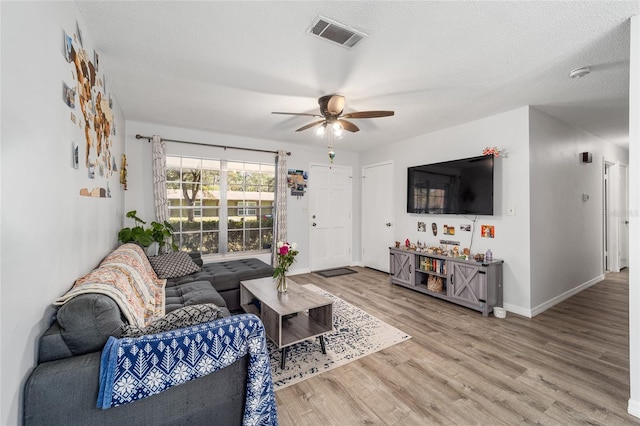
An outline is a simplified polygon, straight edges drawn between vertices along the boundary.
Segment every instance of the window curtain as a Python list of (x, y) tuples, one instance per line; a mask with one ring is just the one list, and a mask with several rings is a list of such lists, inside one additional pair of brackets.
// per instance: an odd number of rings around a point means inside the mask
[(283, 150), (279, 150), (276, 157), (276, 185), (274, 221), (274, 235), (272, 247), (272, 265), (277, 265), (277, 250), (276, 243), (280, 241), (287, 242), (287, 169), (286, 162), (287, 152)]
[[(160, 223), (164, 223), (164, 221), (168, 221), (168, 204), (166, 190), (166, 148), (165, 143), (160, 136), (154, 135), (152, 138), (153, 186), (154, 192), (154, 201), (156, 221)], [(164, 245), (163, 250), (167, 251), (168, 245)]]

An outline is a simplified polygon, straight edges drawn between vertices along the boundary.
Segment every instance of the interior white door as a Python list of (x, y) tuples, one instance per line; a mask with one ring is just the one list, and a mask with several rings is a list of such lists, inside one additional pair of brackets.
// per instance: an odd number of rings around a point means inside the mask
[(619, 248), (618, 246), (619, 258), (618, 265), (620, 269), (628, 267), (629, 232), (629, 222), (628, 177), (628, 167), (625, 165), (620, 165), (618, 175), (619, 207), (616, 217), (619, 223), (618, 230), (619, 228)]
[(352, 167), (320, 165), (311, 164), (310, 168), (308, 188), (309, 199), (310, 247), (310, 269), (314, 271), (352, 265)]
[(393, 166), (392, 162), (363, 166), (362, 189), (363, 196), (362, 209), (362, 248), (363, 265), (383, 272), (389, 272), (389, 248), (393, 243), (394, 236), (393, 223), (393, 193), (392, 189), (393, 175)]

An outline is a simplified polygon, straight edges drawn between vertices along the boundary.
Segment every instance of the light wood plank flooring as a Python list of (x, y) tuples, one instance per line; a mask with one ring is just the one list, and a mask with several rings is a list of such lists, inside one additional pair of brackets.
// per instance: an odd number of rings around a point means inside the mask
[(412, 339), (276, 392), (280, 425), (423, 425), (427, 424), (486, 425), (540, 424), (549, 425), (615, 425), (640, 424), (640, 420), (626, 413), (629, 390), (628, 328), (628, 273), (609, 274), (605, 280), (532, 319), (508, 313), (506, 319), (484, 318), (480, 313), (397, 286), (390, 285), (387, 274), (364, 268), (355, 268), (360, 273), (331, 278), (308, 274), (291, 277), (299, 284), (313, 283), (410, 334)]

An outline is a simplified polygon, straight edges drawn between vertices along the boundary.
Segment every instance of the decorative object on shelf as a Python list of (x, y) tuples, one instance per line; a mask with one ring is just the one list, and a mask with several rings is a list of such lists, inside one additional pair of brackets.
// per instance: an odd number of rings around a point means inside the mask
[(485, 257), (485, 261), (490, 262), (493, 260), (493, 257), (491, 249), (488, 249), (486, 252)]
[(427, 289), (431, 291), (438, 292), (440, 293), (443, 292), (443, 278), (431, 275), (430, 275), (427, 280)]
[(497, 147), (487, 147), (483, 150), (482, 154), (485, 155), (493, 155), (494, 157), (498, 157), (500, 156), (500, 152)]
[(484, 261), (484, 257), (485, 255), (481, 253), (477, 253), (474, 257), (475, 261), (478, 262), (482, 262)]
[(277, 288), (278, 292), (283, 293), (287, 291), (286, 273), (288, 272), (290, 266), (295, 262), (295, 258), (298, 254), (297, 245), (296, 243), (281, 242), (277, 242), (276, 249), (277, 247), (277, 265), (274, 269), (273, 278), (275, 278), (277, 282)]
[(410, 241), (411, 240), (407, 239), (405, 241), (405, 247), (408, 248), (410, 247)]

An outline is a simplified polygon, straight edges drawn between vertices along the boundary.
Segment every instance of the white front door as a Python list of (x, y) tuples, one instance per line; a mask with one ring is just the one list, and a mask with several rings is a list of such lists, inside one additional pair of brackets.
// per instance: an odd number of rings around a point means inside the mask
[(310, 269), (314, 271), (351, 265), (352, 261), (352, 171), (351, 167), (320, 165), (311, 164), (308, 183), (309, 205), (310, 241)]
[(389, 248), (393, 243), (394, 238), (393, 221), (393, 209), (394, 201), (392, 188), (393, 176), (393, 166), (392, 162), (363, 166), (362, 183), (363, 200), (362, 205), (362, 248), (363, 265), (384, 272), (389, 272)]

